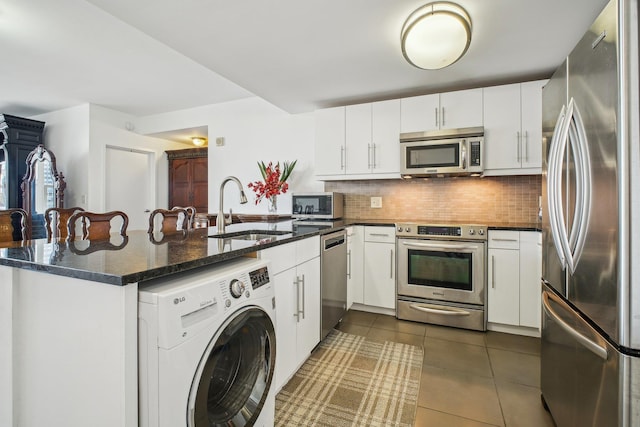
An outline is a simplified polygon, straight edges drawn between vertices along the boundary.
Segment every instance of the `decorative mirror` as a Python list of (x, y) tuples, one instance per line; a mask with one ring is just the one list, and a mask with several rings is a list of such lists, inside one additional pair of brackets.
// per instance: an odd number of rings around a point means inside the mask
[(22, 182), (23, 209), (27, 212), (31, 225), (31, 235), (29, 239), (46, 238), (46, 232), (44, 214), (47, 209), (54, 207), (63, 208), (64, 190), (66, 186), (63, 175), (57, 171), (55, 155), (42, 145), (38, 145), (28, 156), (26, 160), (27, 170)]

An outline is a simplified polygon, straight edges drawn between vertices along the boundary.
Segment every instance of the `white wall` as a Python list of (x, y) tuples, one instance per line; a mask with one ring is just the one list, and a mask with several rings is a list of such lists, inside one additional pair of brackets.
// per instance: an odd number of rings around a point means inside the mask
[[(121, 147), (154, 153), (155, 157), (155, 202), (153, 208), (161, 207), (166, 208), (168, 203), (168, 162), (165, 151), (185, 148), (184, 144), (178, 143), (156, 138), (148, 137), (126, 129), (127, 126), (133, 123), (135, 117), (92, 104), (90, 118), (90, 144), (89, 167), (91, 171), (88, 188), (89, 199), (88, 204), (90, 210), (105, 211), (105, 168), (106, 146)], [(131, 188), (122, 190), (131, 192)]]
[(64, 202), (65, 207), (79, 206), (92, 211), (104, 211), (105, 203), (105, 154), (107, 145), (131, 148), (154, 153), (156, 161), (155, 177), (156, 177), (155, 203), (156, 207), (166, 207), (168, 202), (168, 163), (165, 151), (185, 148), (184, 144), (149, 137), (127, 130), (127, 126), (136, 119), (132, 116), (96, 105), (85, 104), (78, 106), (41, 115), (32, 118), (45, 122), (44, 139), (46, 147), (52, 151), (56, 157), (58, 171), (63, 173), (67, 185)]
[(64, 196), (64, 207), (79, 206), (88, 209), (87, 204), (82, 201), (82, 195), (88, 194), (89, 152), (89, 133), (90, 107), (89, 103), (41, 115), (31, 118), (45, 122), (44, 135), (44, 145), (55, 154), (58, 172), (62, 173), (67, 184)]
[[(247, 183), (262, 179), (256, 162), (279, 162), (299, 160), (289, 181), (290, 189), (288, 193), (278, 197), (278, 208), (281, 213), (291, 213), (291, 191), (323, 191), (323, 183), (314, 179), (314, 117), (312, 113), (296, 115), (292, 115), (281, 110), (260, 98), (255, 97), (246, 99), (140, 118), (135, 121), (136, 132), (148, 134), (208, 125), (209, 149), (209, 212), (214, 213), (218, 211), (219, 197), (219, 187), (224, 177), (231, 175), (236, 176), (243, 184), (250, 203), (240, 206), (238, 192), (233, 183), (229, 183), (225, 191), (225, 211), (232, 207), (234, 212), (249, 213), (267, 213), (267, 202), (254, 206), (254, 193), (247, 188)], [(214, 146), (216, 137), (225, 137), (225, 143), (223, 147)]]

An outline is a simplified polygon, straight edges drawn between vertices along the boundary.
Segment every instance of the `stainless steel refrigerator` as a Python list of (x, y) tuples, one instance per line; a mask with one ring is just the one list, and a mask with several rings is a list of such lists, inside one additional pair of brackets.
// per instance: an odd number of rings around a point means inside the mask
[(640, 157), (638, 91), (638, 27), (637, 0), (613, 0), (605, 8), (543, 90), (543, 202), (543, 245), (541, 377), (542, 397), (558, 426), (639, 426), (640, 421)]

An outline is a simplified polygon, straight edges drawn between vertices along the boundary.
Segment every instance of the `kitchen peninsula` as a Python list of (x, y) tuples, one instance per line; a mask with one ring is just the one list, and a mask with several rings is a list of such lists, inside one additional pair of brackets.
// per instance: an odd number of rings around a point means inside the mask
[(216, 228), (196, 229), (157, 241), (162, 236), (149, 236), (145, 231), (131, 231), (123, 242), (119, 236), (102, 243), (83, 241), (74, 242), (37, 240), (7, 244), (0, 248), (0, 345), (0, 425), (19, 425), (24, 426), (57, 425), (70, 427), (99, 426), (136, 426), (138, 422), (137, 350), (137, 294), (139, 285), (146, 280), (174, 274), (197, 268), (213, 268), (223, 262), (241, 256), (253, 256), (259, 250), (319, 234), (307, 228), (302, 232), (295, 232), (290, 221), (275, 223), (247, 223), (228, 226), (227, 233), (268, 232), (280, 235), (258, 236), (261, 240), (242, 240), (230, 238), (209, 238)]

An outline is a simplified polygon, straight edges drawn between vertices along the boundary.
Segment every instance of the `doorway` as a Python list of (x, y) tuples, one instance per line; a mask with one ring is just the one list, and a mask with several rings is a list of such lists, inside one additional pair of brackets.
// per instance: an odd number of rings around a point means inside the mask
[(106, 152), (105, 207), (106, 211), (119, 210), (125, 212), (129, 218), (128, 230), (147, 230), (150, 211), (155, 204), (155, 153), (146, 151), (114, 146), (106, 146)]

